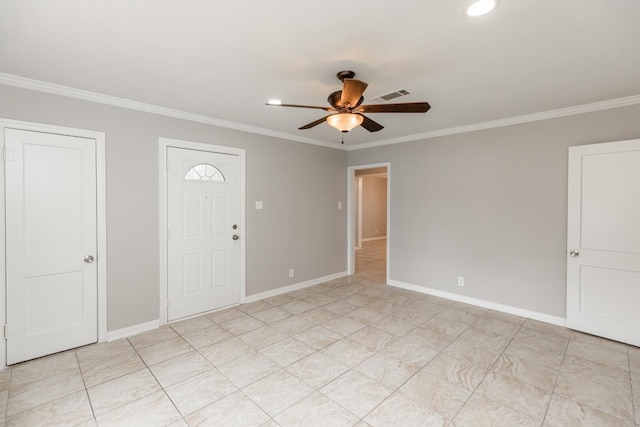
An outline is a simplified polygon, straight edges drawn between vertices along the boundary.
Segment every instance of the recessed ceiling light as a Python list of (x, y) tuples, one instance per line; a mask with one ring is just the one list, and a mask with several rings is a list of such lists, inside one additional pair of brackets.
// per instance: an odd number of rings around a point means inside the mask
[(268, 102), (269, 105), (281, 105), (282, 103), (282, 101), (278, 99), (270, 99)]
[(479, 16), (483, 15), (491, 11), (495, 8), (497, 4), (497, 0), (476, 0), (469, 5), (466, 11), (467, 15), (472, 17)]

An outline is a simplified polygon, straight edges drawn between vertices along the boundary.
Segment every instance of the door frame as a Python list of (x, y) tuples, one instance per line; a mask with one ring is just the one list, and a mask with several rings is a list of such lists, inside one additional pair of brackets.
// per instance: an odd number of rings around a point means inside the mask
[[(0, 278), (0, 318), (4, 324), (6, 317), (6, 238), (5, 230), (6, 224), (5, 211), (6, 207), (5, 166), (4, 158), (5, 148), (5, 128), (63, 135), (93, 139), (96, 141), (96, 197), (97, 253), (96, 257), (97, 269), (97, 308), (98, 342), (107, 342), (107, 275), (106, 212), (106, 137), (104, 132), (66, 127), (0, 118), (0, 152), (4, 155), (0, 165)], [(6, 340), (0, 338), (0, 369), (6, 368)]]
[[(354, 197), (355, 173), (357, 170), (370, 169), (380, 167), (387, 167), (387, 225), (386, 258), (386, 284), (389, 284), (390, 278), (390, 256), (391, 226), (391, 163), (389, 162), (352, 166), (347, 167), (347, 267), (349, 276), (355, 273), (355, 223), (354, 217), (356, 200), (355, 202)], [(362, 212), (359, 212), (360, 217)]]
[(167, 181), (168, 177), (167, 170), (167, 151), (168, 147), (239, 156), (240, 164), (240, 229), (244, 235), (240, 242), (240, 304), (244, 303), (246, 298), (246, 276), (245, 272), (246, 264), (246, 238), (247, 234), (245, 223), (245, 192), (246, 150), (238, 148), (216, 145), (200, 142), (196, 142), (160, 137), (159, 142), (159, 230), (159, 322), (161, 326), (168, 323), (167, 303), (168, 281), (168, 263), (167, 216), (168, 188)]
[[(362, 201), (363, 181), (362, 176), (356, 176), (354, 177), (357, 193), (354, 202), (357, 203), (356, 207), (357, 215), (357, 219), (355, 227), (356, 229), (356, 240), (354, 245), (354, 249), (358, 250), (362, 249), (362, 222), (363, 218), (362, 213)], [(355, 221), (356, 214), (351, 217)]]

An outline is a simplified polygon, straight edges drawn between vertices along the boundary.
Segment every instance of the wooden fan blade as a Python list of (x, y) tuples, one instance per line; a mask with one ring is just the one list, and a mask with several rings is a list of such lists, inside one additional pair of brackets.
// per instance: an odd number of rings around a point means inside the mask
[(375, 132), (379, 131), (384, 128), (382, 125), (365, 116), (361, 114), (358, 114), (364, 118), (364, 119), (361, 125), (364, 128), (370, 132)]
[(327, 111), (332, 111), (336, 110), (334, 108), (317, 106), (302, 105), (292, 104), (270, 104), (266, 103), (265, 105), (279, 107), (287, 107), (302, 108), (319, 109)]
[(429, 102), (415, 102), (413, 103), (385, 104), (378, 104), (362, 105), (357, 108), (357, 112), (376, 113), (423, 113), (427, 112), (430, 108)]
[(353, 79), (344, 79), (342, 93), (340, 101), (340, 105), (344, 106), (348, 104), (351, 107), (355, 107), (358, 103), (360, 99), (368, 84), (359, 80)]
[[(329, 95), (328, 100), (327, 98), (328, 103), (334, 107), (336, 109), (341, 105), (341, 101), (342, 91), (336, 91)], [(351, 108), (356, 107), (360, 105), (364, 101), (364, 97), (362, 96), (361, 96), (357, 103)]]
[(307, 124), (297, 129), (302, 130), (309, 129), (314, 127), (326, 121), (326, 120), (328, 116), (326, 116), (313, 122)]

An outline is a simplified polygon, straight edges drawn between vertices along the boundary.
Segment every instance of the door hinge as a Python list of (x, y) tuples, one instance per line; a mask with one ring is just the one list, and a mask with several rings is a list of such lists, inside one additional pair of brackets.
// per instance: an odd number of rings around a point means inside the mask
[(165, 233), (166, 240), (169, 240), (169, 237), (170, 233), (168, 228), (167, 230), (166, 228)]
[(5, 324), (3, 329), (4, 339), (6, 340), (8, 337), (8, 326), (9, 325)]
[(5, 147), (4, 150), (3, 154), (3, 158), (4, 162), (16, 161), (15, 160), (15, 152), (14, 150), (10, 150)]

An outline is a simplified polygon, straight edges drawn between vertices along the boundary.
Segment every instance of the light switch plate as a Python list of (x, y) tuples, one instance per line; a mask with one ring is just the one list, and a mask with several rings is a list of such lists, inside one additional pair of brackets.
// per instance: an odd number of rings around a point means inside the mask
[(263, 202), (261, 201), (256, 201), (255, 204), (255, 209), (259, 210), (263, 209)]

